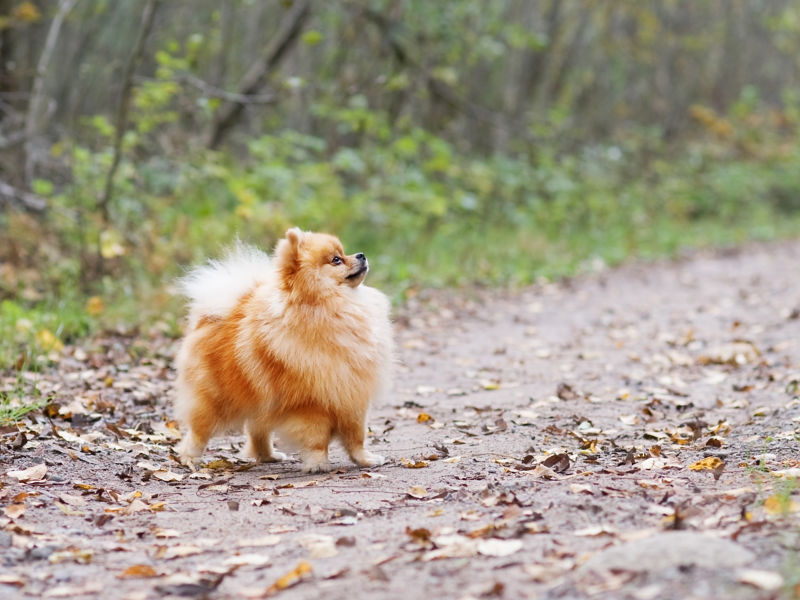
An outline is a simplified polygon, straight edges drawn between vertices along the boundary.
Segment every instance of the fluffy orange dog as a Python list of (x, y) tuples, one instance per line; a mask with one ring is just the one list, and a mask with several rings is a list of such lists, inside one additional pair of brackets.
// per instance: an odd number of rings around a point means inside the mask
[(328, 234), (305, 232), (293, 227), (278, 244), (272, 258), (254, 248), (238, 245), (223, 261), (213, 261), (190, 272), (180, 283), (190, 300), (189, 329), (177, 357), (177, 385), (176, 414), (187, 430), (177, 450), (180, 460), (191, 468), (214, 434), (244, 428), (249, 438), (245, 453), (261, 461), (281, 461), (287, 456), (272, 449), (272, 432), (301, 449), (302, 471), (311, 472), (329, 470), (328, 447), (332, 438), (339, 438), (352, 460), (360, 466), (383, 465), (384, 458), (365, 449), (366, 417), (370, 402), (388, 388), (392, 361), (392, 341), (388, 299), (381, 292), (361, 284), (369, 269), (364, 253), (345, 255), (339, 239)]

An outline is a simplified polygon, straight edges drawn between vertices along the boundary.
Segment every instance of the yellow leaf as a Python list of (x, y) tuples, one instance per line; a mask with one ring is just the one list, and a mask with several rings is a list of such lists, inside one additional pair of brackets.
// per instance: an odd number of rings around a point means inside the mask
[(786, 514), (790, 512), (796, 512), (800, 510), (800, 503), (798, 503), (785, 496), (783, 497), (779, 495), (772, 495), (765, 499), (764, 504), (764, 509), (768, 514), (777, 515)]
[(92, 316), (97, 316), (103, 313), (104, 309), (104, 303), (101, 297), (97, 296), (93, 296), (88, 299), (86, 307), (87, 313)]
[(30, 1), (25, 1), (16, 6), (12, 11), (12, 17), (21, 21), (30, 23), (38, 21), (41, 17), (41, 14), (37, 7)]
[(45, 328), (36, 333), (36, 340), (44, 351), (61, 351), (63, 348), (63, 343), (49, 330)]
[(426, 489), (422, 486), (412, 486), (407, 492), (408, 495), (419, 499), (426, 497), (428, 493)]
[(265, 595), (269, 596), (294, 585), (300, 581), (304, 576), (312, 571), (312, 567), (307, 561), (301, 561), (295, 568), (278, 579), (267, 589)]
[(417, 461), (412, 461), (403, 457), (401, 460), (401, 465), (407, 468), (423, 468), (429, 466), (428, 462), (423, 460)]
[(434, 421), (432, 416), (428, 414), (423, 412), (424, 413), (420, 413), (417, 417), (417, 421), (418, 423), (422, 423), (430, 421)]
[(111, 230), (105, 230), (100, 235), (100, 252), (103, 258), (110, 259), (126, 254), (125, 248), (122, 245), (122, 240), (120, 235), (118, 232)]
[(702, 470), (716, 470), (724, 465), (723, 461), (717, 457), (707, 457), (703, 459), (698, 461), (691, 465), (689, 465), (689, 469), (697, 471)]

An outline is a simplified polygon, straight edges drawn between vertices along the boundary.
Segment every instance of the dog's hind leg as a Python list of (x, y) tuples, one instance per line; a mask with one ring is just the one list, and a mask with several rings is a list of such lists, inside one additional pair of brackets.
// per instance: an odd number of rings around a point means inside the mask
[(364, 448), (366, 434), (365, 415), (360, 418), (355, 418), (346, 422), (340, 423), (339, 427), (338, 434), (346, 450), (353, 462), (362, 467), (372, 467), (381, 465), (385, 463), (385, 457), (371, 452)]
[(260, 420), (255, 419), (247, 422), (246, 427), (248, 438), (247, 443), (242, 453), (245, 456), (253, 458), (260, 462), (279, 462), (288, 459), (287, 455), (274, 449), (272, 442), (272, 433), (269, 424)]

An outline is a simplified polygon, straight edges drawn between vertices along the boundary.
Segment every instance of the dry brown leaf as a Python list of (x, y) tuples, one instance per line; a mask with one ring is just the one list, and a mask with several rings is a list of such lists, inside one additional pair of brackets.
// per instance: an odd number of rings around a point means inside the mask
[(71, 506), (77, 507), (86, 505), (87, 501), (82, 496), (78, 496), (65, 493), (59, 494), (59, 500), (64, 503)]
[(144, 564), (139, 564), (130, 566), (120, 573), (115, 576), (118, 578), (123, 579), (146, 578), (156, 577), (159, 575), (152, 566)]
[(11, 504), (3, 508), (3, 513), (9, 518), (15, 520), (20, 517), (26, 512), (26, 508), (25, 504)]
[(13, 470), (6, 473), (7, 476), (15, 478), (20, 482), (31, 482), (42, 481), (47, 473), (47, 466), (43, 463), (21, 470)]
[(539, 464), (552, 470), (556, 473), (561, 473), (567, 470), (571, 465), (569, 457), (566, 453), (560, 453), (549, 456)]
[(166, 482), (178, 481), (182, 481), (184, 476), (180, 474), (171, 471), (163, 470), (158, 470), (152, 473), (152, 477), (159, 480)]

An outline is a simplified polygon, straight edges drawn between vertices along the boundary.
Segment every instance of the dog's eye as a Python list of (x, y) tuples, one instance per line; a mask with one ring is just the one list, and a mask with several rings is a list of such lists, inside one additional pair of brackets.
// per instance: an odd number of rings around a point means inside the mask
[(331, 261), (333, 265), (338, 265), (342, 264), (342, 260), (339, 256), (335, 256)]

